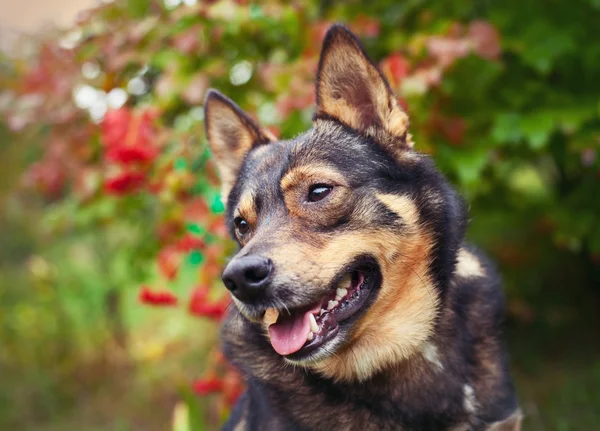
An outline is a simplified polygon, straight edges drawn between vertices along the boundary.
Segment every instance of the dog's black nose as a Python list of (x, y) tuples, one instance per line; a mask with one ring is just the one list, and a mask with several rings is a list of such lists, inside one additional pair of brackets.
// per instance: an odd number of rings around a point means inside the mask
[(228, 290), (230, 290), (235, 297), (242, 301), (251, 301), (256, 299), (263, 293), (264, 289), (269, 283), (273, 265), (270, 259), (257, 256), (245, 256), (231, 261), (225, 269), (222, 276), (223, 281)]

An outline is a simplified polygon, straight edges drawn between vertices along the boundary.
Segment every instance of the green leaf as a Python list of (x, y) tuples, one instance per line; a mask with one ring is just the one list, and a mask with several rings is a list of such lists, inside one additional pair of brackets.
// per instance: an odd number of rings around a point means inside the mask
[(463, 184), (468, 185), (473, 184), (480, 180), (480, 175), (482, 171), (488, 163), (488, 154), (486, 150), (478, 149), (477, 150), (469, 149), (456, 157), (458, 168), (457, 172), (459, 179)]
[(150, 2), (149, 0), (127, 0), (127, 10), (133, 18), (140, 18), (144, 16), (148, 13)]
[(206, 229), (202, 226), (198, 224), (194, 223), (188, 223), (186, 226), (187, 231), (194, 234), (201, 235), (202, 235), (206, 233)]
[(542, 176), (540, 171), (536, 166), (529, 164), (524, 164), (511, 171), (507, 179), (508, 186), (518, 195), (527, 197), (531, 200), (537, 200), (549, 197), (548, 187)]
[(186, 171), (187, 169), (187, 160), (183, 158), (179, 157), (181, 158), (177, 158), (174, 162), (174, 169), (177, 171)]
[(212, 202), (210, 207), (212, 212), (218, 214), (222, 213), (225, 209), (225, 207), (222, 201), (221, 200), (221, 196), (217, 192), (213, 198)]
[(200, 265), (204, 260), (204, 256), (198, 251), (193, 251), (189, 253), (188, 259), (191, 264), (195, 266)]
[(557, 58), (570, 52), (576, 48), (575, 44), (572, 38), (572, 34), (547, 22), (541, 21), (529, 26), (523, 37), (524, 50), (522, 60), (543, 74), (548, 74), (552, 69)]
[(521, 119), (518, 113), (505, 113), (497, 116), (494, 122), (491, 134), (494, 141), (499, 144), (508, 143), (514, 144), (519, 142), (522, 137), (521, 126)]
[[(186, 421), (189, 431), (202, 431), (206, 430), (205, 415), (206, 417), (206, 406), (200, 403), (197, 395), (192, 392), (191, 388), (186, 386), (180, 390), (180, 394), (186, 406), (187, 419)], [(178, 429), (173, 431), (179, 431)]]
[(520, 124), (521, 130), (524, 136), (527, 140), (531, 149), (536, 150), (542, 149), (546, 144), (550, 135), (556, 126), (555, 118), (552, 112), (537, 112), (539, 113), (532, 114), (522, 117)]

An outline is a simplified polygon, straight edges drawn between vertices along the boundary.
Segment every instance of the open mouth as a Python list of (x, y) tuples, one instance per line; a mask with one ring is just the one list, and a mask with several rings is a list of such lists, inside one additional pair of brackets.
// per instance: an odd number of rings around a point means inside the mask
[(346, 272), (341, 279), (335, 283), (328, 294), (312, 305), (280, 312), (274, 309), (268, 309), (265, 314), (265, 321), (269, 326), (269, 333), (272, 346), (277, 353), (291, 360), (300, 360), (305, 359), (313, 354), (338, 335), (341, 327), (347, 326), (357, 319), (368, 307), (372, 301), (372, 293), (380, 285), (381, 279), (380, 273), (375, 264), (364, 264)]

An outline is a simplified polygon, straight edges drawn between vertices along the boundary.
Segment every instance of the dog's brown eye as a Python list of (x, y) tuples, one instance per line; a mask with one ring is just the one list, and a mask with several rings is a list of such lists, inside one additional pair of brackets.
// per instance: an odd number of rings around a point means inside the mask
[(308, 198), (308, 202), (317, 202), (322, 200), (329, 195), (333, 188), (332, 186), (323, 184), (312, 185), (309, 189)]
[(249, 225), (246, 220), (240, 217), (236, 217), (234, 220), (234, 223), (238, 236), (242, 236), (249, 232)]

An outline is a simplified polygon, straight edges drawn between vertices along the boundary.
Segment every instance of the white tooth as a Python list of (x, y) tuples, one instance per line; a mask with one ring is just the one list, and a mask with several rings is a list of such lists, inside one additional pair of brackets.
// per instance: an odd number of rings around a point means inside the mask
[(313, 314), (309, 314), (310, 327), (312, 332), (317, 333), (319, 332), (319, 327)]
[(314, 337), (314, 333), (311, 331), (310, 331), (307, 336), (307, 341), (311, 341)]
[(343, 298), (347, 293), (348, 292), (347, 289), (343, 288), (337, 288), (336, 291), (336, 300), (338, 299), (337, 297)]
[(279, 315), (279, 311), (273, 308), (267, 308), (267, 309), (263, 318), (263, 322), (268, 326), (275, 323), (277, 320)]
[(339, 303), (338, 301), (333, 301), (329, 300), (328, 303), (327, 310), (330, 310), (336, 307)]

